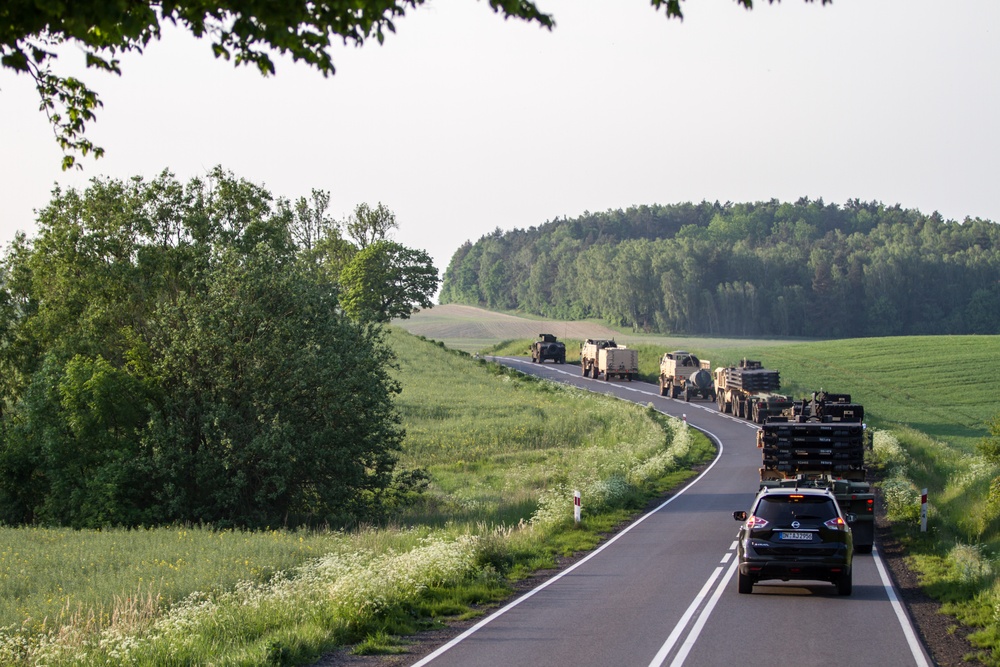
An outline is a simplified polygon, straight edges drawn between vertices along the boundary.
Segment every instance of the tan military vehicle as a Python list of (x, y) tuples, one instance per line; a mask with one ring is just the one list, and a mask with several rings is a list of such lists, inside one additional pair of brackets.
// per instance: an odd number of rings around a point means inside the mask
[(586, 339), (581, 348), (581, 367), (583, 376), (596, 378), (603, 377), (607, 382), (615, 378), (631, 381), (638, 375), (638, 351), (618, 344), (613, 340), (599, 339)]

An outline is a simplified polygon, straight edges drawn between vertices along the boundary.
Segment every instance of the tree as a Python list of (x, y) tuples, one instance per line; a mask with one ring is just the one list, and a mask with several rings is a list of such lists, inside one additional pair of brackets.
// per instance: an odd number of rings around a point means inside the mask
[(291, 212), (292, 217), (290, 230), (293, 242), (299, 247), (307, 251), (312, 251), (318, 246), (321, 240), (334, 234), (339, 236), (339, 229), (337, 223), (326, 213), (329, 206), (330, 194), (325, 191), (313, 189), (311, 195), (311, 201), (302, 196), (295, 204)]
[(385, 323), (394, 318), (407, 319), (416, 309), (432, 307), (431, 297), (438, 287), (438, 273), (427, 253), (421, 250), (411, 249), (394, 242), (381, 240), (360, 250), (343, 270), (340, 281), (343, 291), (341, 302), (345, 312), (355, 320), (363, 322)]
[(394, 212), (380, 202), (373, 208), (366, 203), (359, 203), (345, 224), (348, 235), (356, 244), (359, 249), (364, 249), (377, 242), (386, 240), (391, 230), (398, 229), (398, 224)]
[[(387, 34), (395, 31), (395, 21), (423, 4), (425, 0), (324, 0), (320, 3), (301, 0), (263, 3), (250, 0), (125, 0), (61, 2), (57, 0), (6, 0), (0, 4), (0, 66), (32, 77), (46, 114), (64, 154), (63, 169), (77, 167), (76, 154), (100, 157), (105, 151), (85, 137), (86, 127), (102, 104), (98, 94), (79, 78), (57, 74), (52, 68), (62, 44), (77, 46), (84, 54), (86, 66), (120, 75), (119, 53), (133, 51), (142, 52), (152, 39), (159, 39), (164, 22), (181, 26), (199, 38), (210, 34), (215, 57), (257, 67), (264, 76), (276, 73), (270, 53), (286, 54), (313, 67), (327, 77), (336, 71), (328, 48), (336, 41), (359, 46), (373, 38), (382, 44)], [(541, 11), (532, 0), (489, 0), (490, 7), (505, 18), (518, 18), (551, 29), (556, 25), (552, 16)], [(651, 0), (651, 5), (671, 17), (683, 18), (679, 0)], [(751, 9), (754, 0), (736, 0), (737, 4)]]
[[(0, 6), (0, 66), (33, 77), (44, 110), (52, 125), (58, 142), (64, 151), (63, 168), (75, 166), (75, 154), (102, 156), (104, 151), (85, 137), (86, 126), (102, 103), (97, 94), (78, 78), (59, 75), (52, 68), (62, 44), (72, 44), (84, 51), (86, 66), (120, 75), (118, 53), (133, 51), (142, 52), (152, 39), (159, 39), (163, 23), (178, 24), (199, 38), (211, 35), (214, 56), (257, 67), (264, 76), (276, 73), (271, 53), (287, 54), (312, 66), (327, 76), (335, 72), (329, 48), (335, 40), (360, 45), (373, 38), (381, 43), (407, 10), (421, 6), (425, 0), (327, 0), (312, 3), (303, 0), (263, 3), (246, 0), (138, 0), (134, 2), (86, 0), (68, 3), (51, 0), (5, 0)], [(554, 21), (528, 0), (489, 0), (491, 8), (504, 16), (524, 19), (551, 28)]]
[(393, 358), (379, 327), (350, 320), (340, 307), (338, 287), (322, 265), (293, 242), (292, 217), (264, 190), (217, 168), (207, 183), (196, 179), (184, 186), (166, 172), (153, 182), (94, 180), (86, 191), (57, 192), (40, 215), (37, 238), (20, 237), (4, 258), (0, 277), (0, 461), (0, 523), (39, 522), (83, 527), (188, 522), (257, 526), (375, 519), (391, 489), (397, 451), (404, 436), (391, 398), (400, 388), (388, 372)]

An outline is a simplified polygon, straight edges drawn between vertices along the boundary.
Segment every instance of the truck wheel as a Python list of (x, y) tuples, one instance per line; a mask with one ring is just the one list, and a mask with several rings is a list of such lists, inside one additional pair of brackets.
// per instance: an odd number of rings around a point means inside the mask
[(587, 367), (585, 364), (581, 363), (581, 369), (582, 375), (583, 377), (587, 377), (589, 376), (589, 372)]
[(685, 402), (690, 402), (691, 396), (691, 392), (689, 388), (685, 388), (683, 393)]
[(667, 396), (668, 391), (666, 386), (662, 377), (661, 377), (659, 381), (659, 392), (660, 396)]
[(748, 575), (744, 575), (742, 572), (738, 572), (738, 592), (741, 594), (751, 594), (753, 589), (753, 581)]

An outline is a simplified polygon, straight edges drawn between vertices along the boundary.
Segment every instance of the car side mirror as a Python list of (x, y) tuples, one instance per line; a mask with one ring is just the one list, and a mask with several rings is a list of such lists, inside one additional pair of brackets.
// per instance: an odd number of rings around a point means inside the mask
[(844, 516), (846, 523), (850, 524), (854, 523), (857, 519), (857, 515), (853, 513), (849, 513)]
[(734, 511), (733, 514), (734, 519), (738, 521), (745, 521), (747, 518), (747, 512), (742, 510), (738, 511)]

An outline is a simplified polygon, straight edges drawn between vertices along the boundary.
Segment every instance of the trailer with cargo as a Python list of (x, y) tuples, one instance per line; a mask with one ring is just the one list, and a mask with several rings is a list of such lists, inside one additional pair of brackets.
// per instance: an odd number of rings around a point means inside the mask
[(810, 398), (795, 402), (780, 415), (769, 416), (757, 432), (757, 446), (761, 449), (760, 488), (769, 487), (826, 488), (833, 492), (843, 513), (851, 517), (850, 525), (853, 533), (855, 552), (870, 553), (874, 543), (874, 496), (872, 486), (867, 480), (864, 457), (868, 441), (863, 406), (852, 402), (849, 394), (832, 394), (818, 391)]
[(771, 416), (779, 416), (793, 405), (792, 398), (778, 392), (781, 385), (779, 371), (764, 368), (760, 361), (744, 359), (734, 366), (716, 368), (714, 381), (716, 401), (719, 411), (762, 424)]

